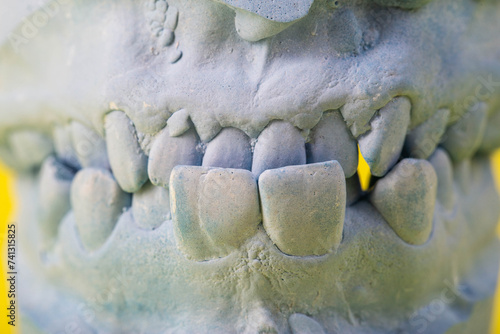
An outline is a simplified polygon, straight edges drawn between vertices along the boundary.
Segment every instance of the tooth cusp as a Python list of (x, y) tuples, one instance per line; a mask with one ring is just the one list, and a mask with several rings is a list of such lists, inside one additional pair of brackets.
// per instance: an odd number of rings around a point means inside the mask
[(450, 111), (447, 109), (440, 109), (431, 117), (423, 123), (414, 129), (407, 135), (404, 148), (407, 155), (413, 158), (422, 159), (427, 159), (435, 150), (437, 146), (441, 141), (443, 134), (444, 134), (449, 117)]
[(72, 145), (74, 148), (80, 165), (84, 168), (91, 167), (107, 169), (109, 165), (106, 143), (102, 137), (97, 132), (78, 122), (74, 121), (71, 123)]
[(431, 164), (427, 160), (406, 159), (401, 162), (383, 178), (378, 181), (370, 197), (371, 202), (399, 237), (406, 242), (413, 245), (419, 245), (423, 244), (428, 240), (432, 230), (433, 217), (437, 190), (437, 176)]
[(487, 123), (487, 105), (483, 101), (475, 105), (470, 109), (455, 123), (448, 128), (445, 134), (442, 147), (445, 148), (455, 162), (459, 162), (466, 159), (471, 158), (481, 145), (481, 141), (484, 135)]
[(241, 169), (250, 170), (252, 165), (252, 150), (249, 137), (243, 131), (233, 128), (225, 128), (209, 143), (207, 145), (202, 165), (206, 167), (236, 168)]
[(308, 163), (316, 163), (334, 160), (338, 161), (343, 168), (346, 178), (349, 178), (355, 174), (358, 166), (358, 152), (357, 143), (348, 128), (340, 112), (337, 111), (325, 113), (319, 123), (311, 130), (310, 141), (306, 146)]
[(113, 174), (121, 188), (125, 191), (131, 193), (135, 192), (141, 188), (148, 178), (147, 169), (147, 157), (142, 150), (139, 144), (136, 131), (130, 119), (122, 111), (113, 111), (106, 116), (105, 120), (106, 138), (106, 142), (108, 150), (109, 160)]
[(253, 174), (257, 177), (266, 170), (293, 165), (302, 165), (306, 164), (305, 142), (299, 130), (289, 123), (284, 121), (274, 121), (265, 128), (260, 135), (255, 145), (253, 158), (252, 169)]
[(285, 254), (299, 256), (323, 255), (337, 248), (341, 242), (344, 222), (346, 201), (346, 186), (344, 174), (339, 163), (334, 161), (298, 166), (293, 166), (264, 171), (259, 179), (259, 188), (261, 200), (264, 228), (275, 245)]
[(410, 120), (411, 103), (407, 97), (396, 97), (384, 107), (380, 110), (378, 115), (371, 122), (371, 131), (359, 138), (359, 146), (361, 153), (370, 167), (372, 175), (380, 177), (384, 176), (397, 162), (401, 154), (407, 130)]
[(130, 195), (122, 191), (122, 190), (109, 171), (100, 169), (88, 168), (80, 171), (76, 174), (71, 187), (71, 202), (78, 232), (81, 240), (86, 249), (92, 251), (101, 247), (110, 235), (118, 219), (125, 209), (130, 206)]
[(181, 135), (176, 137), (171, 137), (168, 126), (161, 131), (155, 139), (150, 151), (148, 165), (148, 174), (152, 184), (165, 188), (169, 188), (169, 182), (172, 169), (178, 165), (201, 165), (202, 159), (202, 154), (197, 148), (199, 139), (194, 129), (190, 129)]
[(176, 238), (178, 246), (188, 258), (199, 261), (226, 256), (232, 251), (240, 247), (244, 241), (256, 233), (261, 218), (256, 181), (250, 171), (235, 169), (210, 168), (191, 166), (178, 166), (172, 170), (170, 185), (170, 194), (172, 218)]

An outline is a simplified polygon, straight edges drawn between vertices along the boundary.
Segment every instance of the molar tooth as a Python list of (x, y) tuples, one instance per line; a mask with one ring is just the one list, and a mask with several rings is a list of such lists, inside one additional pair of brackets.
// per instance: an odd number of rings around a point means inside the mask
[(419, 159), (426, 159), (435, 151), (437, 146), (440, 142), (443, 135), (444, 134), (449, 117), (450, 111), (447, 109), (440, 109), (431, 117), (423, 123), (414, 129), (407, 135), (404, 148), (406, 153), (411, 157)]
[(132, 213), (135, 221), (138, 226), (145, 229), (154, 229), (161, 225), (166, 220), (170, 219), (170, 208), (169, 193), (166, 188), (155, 186), (148, 182), (137, 192), (133, 194), (132, 205)]
[(242, 169), (251, 170), (252, 162), (252, 156), (250, 139), (243, 131), (233, 128), (225, 128), (209, 143), (207, 145), (203, 160), (202, 166), (209, 167), (235, 168)]
[(438, 182), (437, 191), (437, 199), (446, 209), (450, 210), (453, 208), (455, 201), (453, 186), (453, 167), (450, 159), (448, 155), (445, 150), (441, 149), (437, 149), (434, 153), (429, 159), (429, 161), (433, 166), (436, 173)]
[(343, 168), (346, 178), (349, 178), (355, 174), (358, 166), (358, 150), (356, 141), (347, 127), (340, 112), (330, 112), (324, 114), (322, 119), (313, 129), (310, 136), (311, 140), (306, 146), (307, 150), (307, 159), (308, 163), (313, 163), (337, 160)]
[(418, 245), (425, 243), (428, 239), (432, 230), (434, 209), (437, 190), (437, 176), (431, 164), (427, 160), (408, 159), (404, 159), (390, 172), (383, 178), (377, 182), (371, 196), (371, 201), (374, 206), (381, 214), (399, 237), (409, 244)]
[(359, 147), (362, 154), (370, 168), (372, 175), (379, 176), (383, 176), (388, 172), (391, 167), (395, 165), (401, 153), (410, 119), (411, 104), (408, 98), (404, 97), (396, 97), (378, 112), (380, 114), (371, 121), (372, 130), (359, 138)]
[(111, 233), (120, 216), (125, 208), (130, 206), (130, 195), (122, 191), (109, 171), (105, 170), (90, 168), (79, 171), (76, 175), (71, 186), (71, 203), (74, 213), (77, 228), (83, 244), (89, 250), (96, 250), (104, 243)]
[(442, 145), (447, 151), (455, 162), (459, 162), (472, 157), (479, 147), (481, 143), (487, 123), (487, 107), (486, 103), (480, 102), (475, 105), (467, 112), (454, 124), (447, 129)]
[(27, 130), (13, 132), (8, 139), (12, 154), (20, 167), (23, 169), (28, 170), (39, 166), (53, 151), (53, 146), (51, 140), (46, 136), (38, 132)]
[(336, 161), (325, 162), (300, 166), (292, 166), (268, 170), (261, 174), (259, 181), (259, 189), (261, 197), (264, 227), (271, 239), (281, 251), (287, 254), (296, 256), (323, 255), (336, 248), (341, 243), (346, 204), (346, 187), (344, 174), (341, 165)]
[(190, 258), (197, 260), (203, 260), (228, 255), (231, 251), (240, 247), (244, 241), (256, 233), (261, 218), (256, 181), (250, 171), (238, 169), (229, 169), (186, 166), (178, 166), (172, 170), (170, 185), (170, 192), (172, 216), (176, 238), (179, 248)]
[(52, 155), (46, 159), (42, 165), (39, 178), (39, 219), (40, 229), (43, 239), (44, 247), (49, 247), (55, 239), (59, 225), (66, 213), (70, 211), (71, 207), (70, 200), (70, 194), (71, 184), (74, 177), (74, 171), (55, 159)]
[(274, 121), (267, 126), (261, 133), (255, 146), (252, 167), (252, 171), (254, 175), (258, 176), (267, 169), (272, 169), (292, 165), (302, 165), (306, 163), (305, 142), (299, 130), (286, 121)]
[(109, 168), (109, 163), (107, 153), (106, 144), (103, 138), (96, 132), (90, 128), (78, 122), (74, 121), (71, 124), (71, 128), (72, 144), (75, 149), (78, 160), (83, 168), (92, 167), (107, 169)]
[(155, 139), (150, 152), (148, 166), (148, 173), (152, 184), (166, 188), (170, 187), (169, 186), (170, 175), (173, 168), (178, 165), (201, 165), (202, 155), (197, 148), (199, 139), (194, 129), (190, 129), (180, 136), (176, 137), (170, 137), (168, 126), (166, 126)]
[(135, 128), (129, 118), (122, 111), (114, 111), (105, 116), (106, 141), (111, 168), (118, 183), (124, 191), (133, 193), (141, 188), (148, 178), (147, 167), (148, 158), (142, 150), (139, 144)]
[(80, 168), (80, 164), (78, 160), (77, 155), (73, 147), (72, 141), (72, 137), (70, 125), (66, 126), (56, 126), (53, 131), (54, 146), (57, 157), (61, 160), (76, 168)]

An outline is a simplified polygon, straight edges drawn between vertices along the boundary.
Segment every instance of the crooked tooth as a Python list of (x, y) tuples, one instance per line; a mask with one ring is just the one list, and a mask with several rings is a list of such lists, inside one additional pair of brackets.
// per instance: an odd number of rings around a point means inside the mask
[(240, 37), (250, 42), (254, 42), (276, 35), (287, 28), (295, 22), (275, 22), (244, 10), (235, 9), (235, 28)]
[(44, 247), (50, 247), (56, 236), (59, 225), (66, 213), (70, 211), (71, 207), (70, 200), (70, 194), (71, 184), (74, 177), (75, 171), (58, 161), (52, 155), (43, 162), (40, 172), (39, 195), (39, 219), (40, 229), (43, 239)]
[(137, 192), (133, 194), (132, 205), (132, 213), (135, 221), (138, 226), (145, 229), (154, 229), (161, 225), (166, 220), (170, 219), (170, 206), (169, 193), (166, 188), (155, 186), (148, 182)]
[(429, 161), (433, 166), (436, 173), (438, 182), (437, 191), (437, 199), (446, 209), (450, 210), (454, 207), (455, 201), (454, 191), (453, 186), (453, 167), (450, 159), (448, 155), (445, 151), (441, 149), (437, 149), (433, 155), (429, 159)]
[(148, 174), (152, 184), (166, 188), (169, 188), (169, 182), (172, 169), (178, 165), (201, 165), (202, 156), (201, 152), (197, 149), (199, 143), (199, 139), (194, 129), (189, 130), (177, 137), (170, 136), (168, 126), (166, 126), (155, 139), (150, 151), (148, 166)]
[(449, 127), (446, 131), (442, 145), (447, 151), (454, 161), (458, 162), (472, 157), (479, 147), (487, 124), (487, 107), (486, 103), (480, 102), (473, 106), (469, 111), (465, 113), (459, 121)]
[(107, 154), (106, 143), (102, 137), (96, 132), (90, 128), (78, 122), (74, 121), (71, 124), (71, 129), (72, 143), (77, 155), (78, 160), (83, 168), (92, 167), (106, 169), (110, 168)]
[(378, 181), (371, 195), (371, 201), (374, 206), (381, 214), (399, 237), (409, 244), (418, 245), (425, 243), (428, 239), (432, 230), (433, 217), (437, 188), (437, 176), (431, 164), (427, 160), (408, 159), (404, 159), (390, 172), (383, 178)]
[(135, 128), (129, 118), (122, 111), (114, 111), (105, 116), (106, 141), (108, 152), (110, 165), (117, 182), (124, 191), (132, 193), (140, 189), (148, 178), (147, 167), (148, 158), (142, 150), (139, 144)]
[(200, 261), (227, 255), (233, 250), (239, 248), (245, 240), (255, 234), (261, 221), (258, 195), (256, 182), (251, 172), (239, 169), (227, 169), (190, 166), (177, 166), (172, 172), (170, 186), (170, 191), (172, 218), (175, 233), (178, 246), (189, 258)]
[(202, 165), (206, 167), (236, 168), (241, 169), (251, 170), (252, 162), (252, 150), (249, 137), (243, 132), (235, 128), (225, 128), (209, 143), (207, 145), (203, 159)]
[(53, 146), (51, 140), (46, 136), (38, 132), (27, 130), (21, 130), (13, 133), (9, 136), (8, 140), (13, 157), (14, 156), (17, 163), (22, 169), (28, 170), (40, 166), (47, 156), (48, 157), (53, 151)]
[(308, 333), (321, 334), (325, 334), (325, 332), (321, 325), (315, 320), (303, 314), (296, 313), (289, 316), (289, 324), (293, 334), (304, 334)]
[(489, 117), (485, 131), (484, 136), (479, 149), (479, 153), (488, 154), (499, 148), (500, 148), (500, 111), (498, 111)]
[(71, 186), (71, 204), (74, 214), (77, 228), (82, 242), (88, 250), (95, 250), (103, 244), (109, 236), (124, 209), (130, 206), (130, 194), (123, 192), (109, 171), (105, 170), (90, 168), (79, 171), (76, 175)]
[(346, 178), (349, 178), (355, 174), (358, 166), (358, 152), (357, 143), (347, 126), (340, 112), (329, 112), (324, 114), (322, 119), (313, 129), (310, 136), (310, 142), (306, 144), (307, 154), (307, 163), (313, 163), (337, 160), (343, 168)]
[(396, 163), (401, 153), (410, 119), (411, 104), (408, 98), (404, 97), (396, 97), (379, 111), (379, 115), (374, 118), (371, 123), (371, 131), (359, 138), (359, 146), (361, 153), (370, 167), (372, 175), (381, 177), (385, 175)]
[(58, 158), (73, 167), (78, 168), (80, 167), (80, 164), (73, 146), (72, 140), (71, 128), (69, 124), (68, 126), (56, 126), (53, 131), (53, 138), (55, 151)]
[(420, 159), (426, 159), (433, 153), (440, 142), (446, 129), (446, 127), (449, 117), (450, 111), (447, 109), (440, 109), (431, 117), (423, 123), (411, 131), (406, 137), (404, 148), (405, 151), (410, 157)]
[(274, 121), (265, 128), (260, 135), (254, 149), (252, 168), (252, 172), (257, 177), (266, 170), (292, 165), (302, 165), (306, 163), (305, 142), (299, 130), (287, 122), (281, 121)]
[(259, 177), (259, 189), (261, 197), (263, 220), (264, 228), (273, 242), (284, 253), (297, 256), (322, 255), (329, 252), (341, 243), (346, 203), (346, 187), (344, 174), (341, 165), (336, 161), (325, 162), (300, 166), (291, 166), (278, 169), (267, 170)]

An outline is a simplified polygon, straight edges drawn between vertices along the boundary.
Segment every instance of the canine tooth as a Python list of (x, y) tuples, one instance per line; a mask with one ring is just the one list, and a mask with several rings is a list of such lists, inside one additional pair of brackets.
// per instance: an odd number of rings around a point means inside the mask
[(105, 119), (106, 139), (110, 165), (117, 182), (121, 186), (124, 191), (133, 193), (141, 188), (148, 178), (147, 167), (148, 159), (140, 147), (135, 129), (129, 118), (122, 111), (113, 111), (107, 115)]
[(336, 248), (341, 243), (346, 204), (346, 187), (344, 174), (341, 165), (336, 161), (325, 162), (300, 166), (291, 166), (278, 169), (267, 170), (261, 174), (259, 181), (264, 227), (271, 239), (281, 251), (287, 254), (296, 256), (323, 255)]
[(411, 131), (406, 137), (404, 149), (410, 157), (421, 159), (426, 159), (434, 152), (442, 137), (446, 129), (446, 127), (449, 117), (450, 111), (447, 109), (440, 109), (431, 117), (423, 123)]
[(340, 112), (330, 112), (325, 114), (321, 120), (312, 131), (310, 138), (312, 140), (306, 145), (307, 151), (307, 159), (308, 163), (312, 163), (323, 162), (333, 160), (337, 160), (343, 168), (346, 178), (349, 178), (355, 174), (358, 166), (358, 152), (357, 143), (344, 121)]
[(132, 213), (135, 221), (138, 226), (145, 229), (154, 229), (161, 225), (166, 220), (170, 219), (170, 208), (169, 193), (166, 188), (155, 186), (148, 182), (137, 192), (133, 194), (132, 203)]
[(78, 231), (83, 244), (89, 250), (96, 250), (104, 243), (111, 233), (118, 219), (125, 208), (130, 206), (130, 195), (123, 192), (109, 171), (100, 169), (88, 168), (80, 171), (76, 174), (71, 187), (71, 203), (75, 218)]
[(251, 42), (255, 42), (275, 35), (286, 29), (288, 27), (294, 23), (292, 22), (275, 22), (244, 10), (235, 9), (235, 28), (240, 37)]
[(399, 237), (409, 244), (418, 245), (425, 243), (428, 239), (432, 230), (433, 217), (437, 188), (437, 176), (431, 164), (427, 160), (408, 159), (404, 159), (390, 172), (383, 178), (378, 181), (371, 195), (371, 201), (374, 206), (381, 214)]
[(61, 160), (76, 168), (80, 167), (80, 164), (78, 160), (77, 155), (73, 147), (72, 140), (71, 130), (70, 126), (58, 126), (54, 128), (53, 133), (54, 146), (57, 157)]
[(182, 109), (172, 114), (173, 115), (167, 120), (167, 124), (169, 131), (170, 137), (176, 137), (181, 135), (187, 131), (191, 126), (189, 120), (189, 114), (187, 110)]
[(302, 165), (306, 163), (305, 142), (299, 130), (287, 122), (281, 121), (274, 121), (265, 128), (260, 135), (255, 146), (252, 167), (252, 172), (257, 176), (266, 170), (292, 165)]
[(384, 176), (391, 167), (395, 165), (401, 153), (410, 119), (411, 104), (408, 98), (404, 97), (396, 97), (378, 112), (380, 114), (371, 121), (372, 130), (359, 138), (359, 147), (362, 154), (370, 168), (372, 175), (379, 176)]
[(71, 124), (71, 128), (72, 144), (75, 149), (78, 160), (83, 168), (92, 167), (106, 169), (110, 168), (107, 154), (106, 144), (103, 138), (96, 132), (90, 128), (78, 122), (74, 121)]
[(152, 184), (166, 188), (170, 187), (169, 186), (170, 175), (173, 168), (178, 165), (201, 165), (202, 155), (197, 149), (199, 139), (193, 128), (189, 130), (180, 136), (176, 137), (170, 137), (168, 125), (155, 139), (150, 152), (148, 166), (148, 173)]
[(11, 134), (8, 140), (12, 154), (20, 167), (24, 169), (31, 169), (40, 165), (53, 151), (53, 146), (51, 140), (46, 136), (38, 132), (26, 130), (21, 130)]
[(450, 159), (448, 155), (445, 150), (441, 149), (437, 149), (434, 153), (429, 159), (429, 161), (433, 166), (436, 173), (438, 182), (437, 191), (437, 199), (445, 208), (449, 210), (453, 208), (455, 201), (454, 193), (453, 188), (453, 167)]
[(71, 207), (70, 200), (70, 195), (71, 183), (74, 177), (74, 171), (58, 161), (52, 155), (46, 159), (42, 165), (40, 173), (39, 194), (39, 218), (40, 230), (44, 240), (45, 246), (49, 246), (55, 239), (59, 225), (66, 213), (70, 211)]
[(233, 128), (225, 128), (209, 143), (207, 145), (203, 160), (203, 166), (208, 167), (236, 168), (241, 169), (251, 170), (252, 162), (252, 156), (250, 139), (243, 131)]
[(487, 124), (487, 107), (486, 103), (480, 102), (473, 106), (469, 111), (465, 113), (459, 121), (449, 127), (446, 132), (442, 145), (447, 151), (455, 162), (459, 162), (465, 159), (472, 157), (479, 147)]
[(302, 334), (311, 333), (320, 334), (324, 334), (325, 332), (320, 324), (315, 320), (303, 314), (296, 313), (289, 316), (289, 324), (293, 334)]
[(484, 154), (488, 154), (492, 152), (496, 149), (500, 147), (500, 111), (497, 111), (495, 114), (491, 115), (488, 120), (483, 139), (480, 147), (479, 152)]
[(172, 170), (170, 188), (171, 208), (175, 234), (180, 249), (190, 258), (197, 260), (204, 260), (227, 255), (233, 250), (239, 248), (244, 241), (256, 233), (261, 218), (256, 181), (250, 171), (238, 169), (229, 169), (188, 166), (178, 166)]

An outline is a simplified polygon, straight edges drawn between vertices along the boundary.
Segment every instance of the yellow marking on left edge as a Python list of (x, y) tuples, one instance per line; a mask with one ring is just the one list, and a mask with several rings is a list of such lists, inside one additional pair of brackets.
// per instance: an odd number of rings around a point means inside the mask
[(12, 215), (15, 210), (15, 204), (13, 200), (13, 178), (12, 174), (4, 165), (0, 164), (0, 245), (1, 249), (0, 256), (0, 270), (2, 271), (0, 283), (0, 333), (9, 334), (14, 334), (18, 333), (18, 329), (20, 316), (17, 300), (16, 301), (16, 327), (13, 327), (8, 324), (9, 318), (7, 318), (7, 308), (9, 305), (10, 301), (7, 295), (6, 273), (7, 257), (6, 251), (7, 231), (7, 225), (11, 223)]

